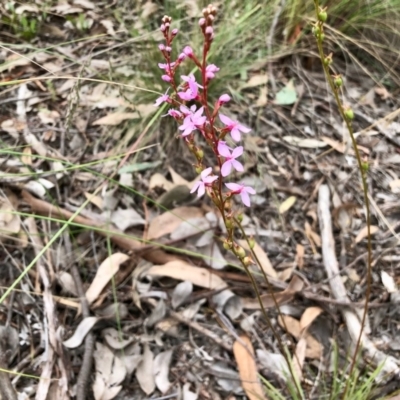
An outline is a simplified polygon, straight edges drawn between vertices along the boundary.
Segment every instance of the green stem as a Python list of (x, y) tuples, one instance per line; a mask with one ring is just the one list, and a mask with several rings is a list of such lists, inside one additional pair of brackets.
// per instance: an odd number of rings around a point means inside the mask
[[(367, 237), (367, 250), (368, 254), (367, 269), (367, 283), (365, 303), (361, 322), (361, 326), (350, 368), (349, 374), (350, 378), (355, 368), (358, 353), (360, 348), (362, 335), (368, 312), (368, 305), (371, 292), (372, 268), (372, 251), (371, 236), (370, 205), (368, 194), (368, 186), (365, 172), (350, 119), (346, 116), (345, 111), (339, 97), (339, 89), (336, 87), (330, 74), (329, 66), (324, 62), (325, 58), (323, 50), (321, 35), (316, 35), (318, 49), (325, 75), (338, 107), (341, 116), (345, 123), (351, 139), (361, 177), (363, 193), (366, 211)], [(345, 400), (351, 379), (348, 379), (346, 384), (342, 398)], [(319, 0), (314, 0), (314, 2), (317, 18), (318, 20), (319, 8)], [(323, 24), (322, 22), (317, 22), (322, 32)]]

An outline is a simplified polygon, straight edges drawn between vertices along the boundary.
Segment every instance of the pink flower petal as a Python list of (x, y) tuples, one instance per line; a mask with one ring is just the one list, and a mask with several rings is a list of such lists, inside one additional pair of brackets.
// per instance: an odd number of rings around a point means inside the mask
[(232, 138), (234, 141), (239, 142), (241, 140), (241, 136), (240, 132), (237, 128), (233, 128), (235, 129), (232, 129), (230, 133)]
[(205, 193), (205, 184), (202, 182), (201, 181), (198, 189), (198, 197), (202, 197)]
[(245, 171), (244, 170), (244, 168), (242, 164), (238, 161), (233, 159), (232, 161), (231, 159), (231, 163), (235, 170), (239, 172)]
[(236, 148), (235, 148), (232, 153), (232, 156), (233, 158), (237, 158), (243, 154), (243, 148), (244, 147), (240, 146)]
[(231, 172), (232, 166), (232, 162), (229, 160), (224, 163), (221, 168), (221, 175), (224, 177), (228, 176)]
[(205, 177), (206, 178), (212, 171), (212, 167), (210, 167), (206, 169), (201, 172), (201, 177), (203, 181)]
[(200, 181), (199, 181), (195, 183), (192, 188), (190, 192), (191, 193), (193, 193), (198, 190), (198, 189), (202, 182)]
[(243, 186), (239, 184), (235, 183), (226, 183), (225, 186), (227, 186), (230, 190), (235, 192), (240, 191), (243, 189)]
[(228, 125), (232, 124), (233, 121), (228, 117), (223, 114), (220, 113), (219, 116), (220, 119), (223, 124)]
[(241, 195), (241, 199), (243, 203), (245, 206), (250, 207), (250, 198), (247, 192), (246, 191), (242, 191), (240, 195)]
[(219, 141), (218, 146), (218, 151), (219, 155), (223, 156), (224, 157), (231, 157), (231, 155), (230, 151), (228, 147), (224, 141)]

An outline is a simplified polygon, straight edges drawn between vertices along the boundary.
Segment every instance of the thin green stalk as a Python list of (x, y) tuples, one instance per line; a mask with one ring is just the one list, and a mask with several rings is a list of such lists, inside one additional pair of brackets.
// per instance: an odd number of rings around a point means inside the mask
[[(339, 90), (341, 85), (335, 84), (330, 72), (329, 66), (332, 60), (331, 56), (325, 56), (323, 49), (323, 41), (324, 35), (323, 31), (324, 19), (320, 13), (327, 13), (319, 7), (319, 0), (314, 0), (315, 9), (317, 18), (317, 22), (315, 26), (315, 33), (319, 54), (327, 81), (333, 94), (341, 116), (345, 123), (351, 139), (361, 177), (363, 193), (366, 211), (367, 237), (368, 264), (367, 267), (367, 283), (365, 303), (361, 322), (361, 326), (350, 368), (349, 375), (351, 376), (355, 368), (357, 356), (360, 348), (362, 335), (368, 312), (368, 304), (371, 291), (372, 269), (372, 251), (370, 221), (370, 205), (368, 195), (368, 187), (366, 175), (366, 169), (361, 159), (351, 122), (353, 115), (350, 109), (346, 110), (339, 98)], [(351, 380), (347, 380), (343, 395), (343, 399), (345, 399)]]

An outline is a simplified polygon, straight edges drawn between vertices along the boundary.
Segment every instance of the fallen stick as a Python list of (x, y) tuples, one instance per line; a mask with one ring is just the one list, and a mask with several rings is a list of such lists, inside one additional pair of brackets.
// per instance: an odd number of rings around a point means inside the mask
[[(105, 227), (103, 222), (96, 221), (78, 215), (74, 218), (73, 222), (87, 226), (87, 228), (94, 227), (97, 233), (105, 237), (110, 237), (111, 241), (123, 249), (132, 252), (139, 253), (139, 256), (155, 264), (164, 264), (170, 261), (175, 261), (177, 257), (167, 253), (161, 249), (153, 248), (146, 250), (146, 247), (139, 241), (132, 238), (128, 237), (122, 232), (109, 226)], [(23, 189), (22, 194), (23, 199), (29, 204), (32, 210), (42, 215), (67, 220), (75, 214), (58, 206), (55, 206), (43, 200), (37, 199), (28, 192)], [(104, 227), (104, 231), (100, 229)]]
[(332, 232), (332, 225), (330, 209), (330, 194), (328, 185), (321, 185), (319, 189), (318, 206), (318, 212), (322, 245), (323, 260), (325, 269), (328, 277), (332, 294), (335, 299), (349, 304), (349, 307), (342, 307), (341, 311), (347, 327), (352, 343), (356, 344), (361, 332), (361, 350), (367, 361), (378, 367), (382, 367), (376, 379), (379, 381), (387, 378), (395, 374), (399, 375), (400, 370), (397, 364), (399, 362), (393, 357), (388, 355), (377, 349), (372, 341), (367, 337), (356, 313), (350, 309), (351, 303), (341, 278), (335, 252), (335, 245)]

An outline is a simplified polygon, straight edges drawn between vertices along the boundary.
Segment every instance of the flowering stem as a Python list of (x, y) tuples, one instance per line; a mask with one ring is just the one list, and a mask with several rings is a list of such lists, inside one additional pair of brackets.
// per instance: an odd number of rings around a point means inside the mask
[[(372, 272), (372, 254), (371, 231), (370, 204), (368, 196), (368, 185), (366, 175), (366, 168), (362, 161), (355, 137), (351, 121), (354, 115), (351, 109), (345, 108), (340, 100), (339, 93), (342, 84), (342, 80), (340, 76), (332, 77), (330, 73), (330, 65), (332, 61), (332, 55), (325, 56), (323, 49), (323, 40), (325, 36), (323, 31), (324, 23), (328, 17), (326, 11), (319, 6), (319, 0), (314, 0), (315, 9), (317, 17), (317, 22), (314, 26), (314, 34), (316, 38), (319, 54), (327, 81), (333, 94), (341, 116), (345, 123), (350, 136), (361, 177), (362, 186), (366, 212), (367, 236), (367, 283), (365, 303), (361, 323), (361, 327), (352, 359), (349, 374), (350, 378), (355, 368), (358, 353), (360, 348), (363, 331), (368, 313), (368, 305), (371, 292)], [(345, 399), (351, 379), (347, 379), (342, 399)]]

